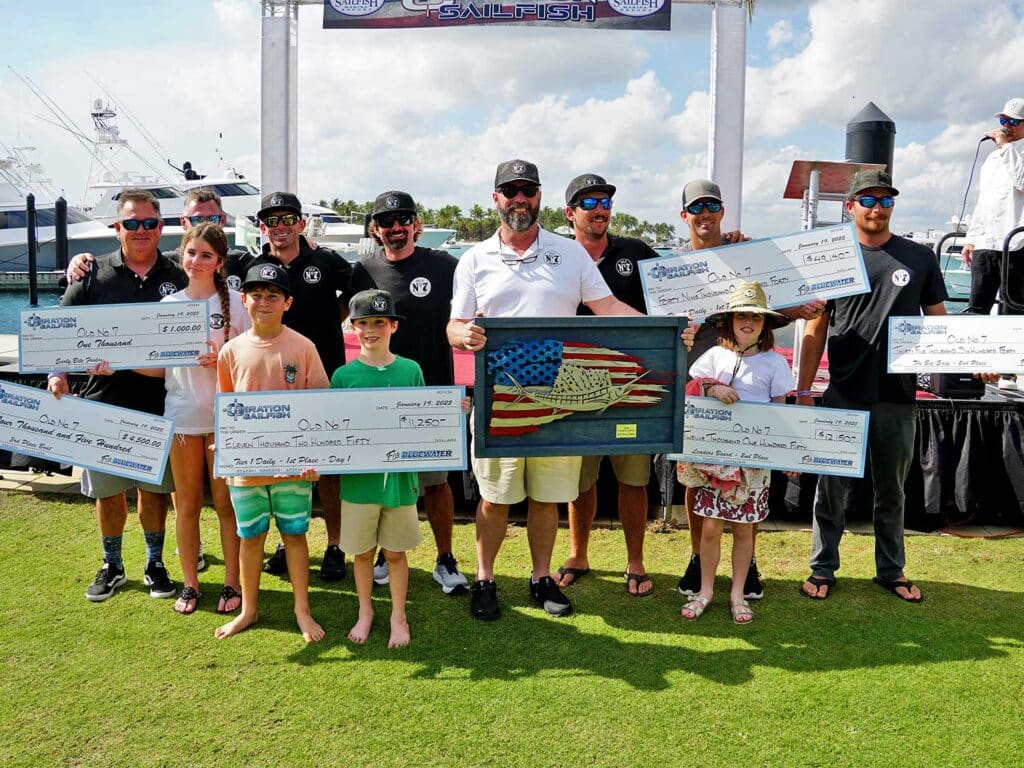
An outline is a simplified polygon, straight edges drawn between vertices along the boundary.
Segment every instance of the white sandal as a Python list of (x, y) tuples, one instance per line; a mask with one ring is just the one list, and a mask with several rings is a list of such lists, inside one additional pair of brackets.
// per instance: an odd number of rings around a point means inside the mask
[[(711, 598), (704, 597), (698, 594), (683, 606), (680, 613), (685, 620), (692, 621), (699, 619), (711, 601)], [(690, 615), (686, 615), (688, 611)]]

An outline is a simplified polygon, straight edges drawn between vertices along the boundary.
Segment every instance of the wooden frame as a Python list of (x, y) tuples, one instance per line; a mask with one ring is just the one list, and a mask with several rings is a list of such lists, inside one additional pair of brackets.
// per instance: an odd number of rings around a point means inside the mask
[(475, 355), (474, 455), (480, 458), (630, 454), (648, 454), (680, 451), (682, 446), (686, 351), (679, 337), (687, 324), (686, 317), (580, 317), (564, 318), (480, 318), (475, 321), (487, 331), (487, 347)]

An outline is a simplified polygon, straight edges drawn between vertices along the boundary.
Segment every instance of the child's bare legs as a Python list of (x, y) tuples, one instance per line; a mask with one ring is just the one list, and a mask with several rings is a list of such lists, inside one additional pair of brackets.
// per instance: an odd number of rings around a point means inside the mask
[[(282, 534), (282, 541), (284, 545), (289, 577), (292, 587), (296, 619), (303, 637), (307, 643), (320, 641), (325, 635), (324, 629), (313, 619), (310, 610), (308, 596), (309, 569), (307, 540), (305, 534)], [(243, 612), (246, 598), (243, 591)]]
[(358, 618), (348, 634), (348, 638), (352, 643), (363, 644), (368, 638), (371, 630), (373, 619), (372, 597), (373, 581), (373, 564), (376, 546), (367, 551), (354, 556), (353, 573), (357, 591), (359, 607)]
[(263, 532), (256, 537), (241, 539), (239, 553), (242, 604), (240, 614), (231, 621), (219, 627), (215, 632), (215, 638), (222, 639), (235, 635), (258, 621), (258, 602), (259, 586), (264, 554), (263, 549), (267, 533)]
[(744, 599), (744, 586), (752, 555), (754, 543), (755, 524), (733, 522), (730, 527), (733, 538), (732, 559), (732, 583), (730, 599), (733, 603)]
[[(175, 483), (176, 491), (173, 495), (175, 507), (175, 527), (184, 586), (199, 591), (197, 566), (199, 547), (199, 520), (203, 499), (203, 487), (205, 460), (205, 441), (203, 436), (175, 434), (172, 440), (170, 450), (170, 463)], [(175, 612), (186, 614), (194, 612), (196, 607), (195, 600), (187, 601), (180, 597), (174, 605)]]
[(392, 602), (391, 625), (391, 633), (388, 645), (389, 648), (405, 647), (409, 644), (411, 637), (406, 615), (406, 603), (409, 573), (407, 558), (405, 552), (395, 552), (384, 548), (385, 557), (388, 563), (390, 579), (389, 585)]
[[(225, 478), (213, 477), (214, 465), (211, 453), (208, 449), (206, 453), (213, 506), (218, 516), (220, 538), (224, 560), (225, 572), (224, 585), (240, 591), (239, 572), (239, 552), (240, 540), (237, 533), (235, 515)], [(209, 434), (207, 438), (207, 447), (212, 446), (215, 435)], [(229, 613), (236, 609), (229, 604), (225, 608)]]
[[(715, 576), (720, 560), (721, 539), (725, 522), (715, 518), (702, 518), (702, 527), (700, 553), (701, 575), (701, 585), (700, 596), (710, 599), (713, 594)], [(742, 581), (739, 587), (742, 591)]]

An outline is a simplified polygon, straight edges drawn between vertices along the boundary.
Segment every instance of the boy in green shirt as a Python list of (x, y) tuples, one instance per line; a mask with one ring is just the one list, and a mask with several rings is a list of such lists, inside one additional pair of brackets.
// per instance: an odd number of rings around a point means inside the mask
[[(422, 539), (416, 507), (418, 492), (418, 472), (388, 473), (347, 474), (341, 487), (342, 511), (341, 546), (344, 551), (356, 554), (353, 569), (359, 603), (358, 620), (348, 634), (348, 639), (357, 644), (365, 643), (371, 630), (373, 615), (371, 597), (373, 585), (373, 563), (376, 550), (380, 545), (389, 564), (392, 607), (389, 648), (406, 646), (410, 641), (410, 632), (405, 611), (409, 572), (406, 551), (418, 545)], [(392, 296), (384, 290), (365, 290), (352, 296), (348, 313), (361, 349), (358, 358), (337, 369), (330, 380), (331, 388), (370, 388), (424, 386), (424, 378), (419, 364), (390, 352), (390, 339), (402, 318), (395, 314)]]

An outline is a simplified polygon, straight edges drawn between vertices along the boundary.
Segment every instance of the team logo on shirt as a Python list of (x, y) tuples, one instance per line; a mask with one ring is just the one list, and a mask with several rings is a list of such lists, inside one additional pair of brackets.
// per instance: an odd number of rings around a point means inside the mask
[(283, 363), (283, 372), (286, 383), (293, 384), (296, 382), (296, 378), (298, 371), (298, 366), (293, 363)]
[(425, 277), (417, 277), (412, 280), (410, 284), (410, 291), (413, 296), (419, 298), (424, 298), (430, 294), (432, 287), (430, 280)]
[(224, 316), (220, 313), (212, 313), (209, 317), (209, 327), (213, 330), (222, 329), (224, 326)]
[(239, 275), (228, 275), (227, 278), (227, 283), (230, 289), (237, 291), (241, 290), (242, 281)]
[(561, 254), (556, 251), (548, 251), (543, 254), (544, 262), (549, 265), (559, 265), (561, 262)]
[(628, 259), (624, 258), (618, 260), (615, 266), (617, 273), (621, 276), (627, 277), (633, 274), (634, 270), (633, 263)]
[(896, 286), (901, 287), (908, 285), (910, 281), (910, 275), (908, 271), (904, 269), (898, 269), (891, 276), (892, 283)]
[(165, 282), (160, 284), (159, 288), (159, 292), (162, 297), (169, 296), (177, 291), (177, 287), (173, 283), (169, 282)]
[(320, 269), (315, 266), (308, 266), (303, 272), (303, 278), (306, 283), (311, 284), (317, 283), (321, 280), (322, 274)]

